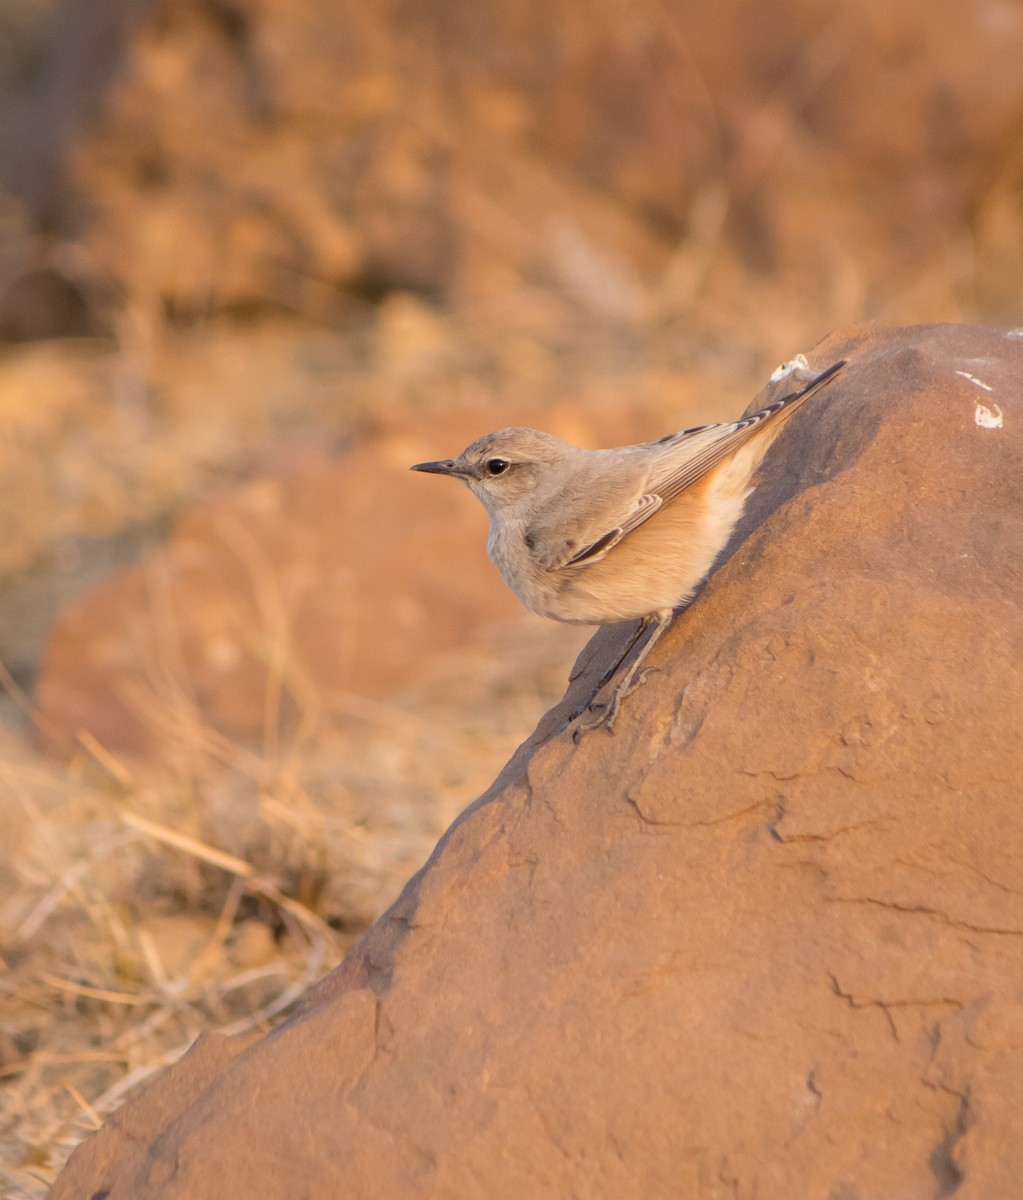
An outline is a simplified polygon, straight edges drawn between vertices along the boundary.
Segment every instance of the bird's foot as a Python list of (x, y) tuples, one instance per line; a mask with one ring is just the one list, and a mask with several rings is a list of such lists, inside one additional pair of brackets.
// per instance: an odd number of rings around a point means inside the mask
[(658, 672), (659, 668), (652, 667), (642, 671), (632, 679), (627, 678), (615, 689), (607, 703), (598, 705), (593, 701), (584, 711), (573, 733), (573, 739), (577, 744), (584, 734), (601, 727), (612, 734), (623, 700), (641, 687), (649, 674)]
[(604, 728), (609, 733), (613, 732), (620, 705), (620, 701), (616, 691), (607, 704), (591, 704), (581, 715), (572, 733), (573, 740), (577, 745), (586, 734), (600, 728)]
[(634, 679), (626, 679), (616, 691), (615, 696), (619, 704), (628, 696), (632, 694), (640, 688), (645, 682), (648, 676), (659, 672), (661, 668), (655, 667), (649, 667), (638, 673)]

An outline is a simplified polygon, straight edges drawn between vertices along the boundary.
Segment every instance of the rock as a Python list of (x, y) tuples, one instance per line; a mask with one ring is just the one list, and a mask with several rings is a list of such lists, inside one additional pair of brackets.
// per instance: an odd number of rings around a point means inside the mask
[[(46, 643), (35, 694), (51, 740), (60, 744), (85, 728), (108, 749), (140, 756), (174, 748), (167, 731), (203, 726), (248, 742), (260, 740), (268, 720), (286, 729), (313, 711), (330, 710), (332, 693), (366, 692), (408, 678), (425, 656), (463, 643), (485, 623), (517, 615), (518, 607), (481, 551), (487, 524), (457, 488), (423, 490), (406, 468), (427, 445), (425, 430), (419, 441), (364, 445), (341, 459), (311, 451), (288, 454), (278, 467), (183, 514), (166, 549), (86, 593), (63, 613)], [(419, 581), (415, 592), (404, 585), (409, 574)]]
[(1023, 332), (947, 326), (892, 330), (866, 326), (829, 339), (812, 354), (816, 366), (847, 355), (851, 366), (778, 441), (732, 554), (652, 655), (657, 671), (626, 704), (613, 737), (595, 733), (574, 744), (567, 724), (627, 631), (603, 630), (580, 659), (570, 690), (484, 794), (454, 823), (425, 867), (347, 959), (270, 1037), (208, 1037), (78, 1149), (52, 1191), (52, 1200), (329, 1196), (390, 1197), (806, 1197), (988, 1200), (1015, 1195), (1023, 1172), (1023, 809), (1023, 670)]

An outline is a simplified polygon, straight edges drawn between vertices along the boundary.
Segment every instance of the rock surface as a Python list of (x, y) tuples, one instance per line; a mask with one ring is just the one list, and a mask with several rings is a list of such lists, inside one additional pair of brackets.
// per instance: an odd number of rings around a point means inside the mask
[(443, 839), (427, 865), (338, 970), (273, 1035), (230, 1041), (211, 1035), (78, 1150), (52, 1192), (53, 1200), (327, 1196), (392, 1197), (826, 1197), (830, 1200), (988, 1200), (1015, 1195), (1023, 1172), (1023, 734), (1023, 437), (1023, 334), (949, 326), (853, 330), (816, 348), (815, 366), (848, 355), (852, 364), (775, 446), (736, 549), (651, 657), (658, 671), (626, 705), (615, 733), (573, 742), (565, 717), (585, 697), (624, 631), (602, 631), (581, 658), (568, 696)]

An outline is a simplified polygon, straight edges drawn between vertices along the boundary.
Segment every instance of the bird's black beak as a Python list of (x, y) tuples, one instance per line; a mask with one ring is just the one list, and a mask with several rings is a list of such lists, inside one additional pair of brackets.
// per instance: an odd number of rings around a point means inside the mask
[(412, 465), (410, 469), (416, 471), (445, 475), (450, 475), (454, 474), (454, 464), (453, 460), (443, 460), (439, 461), (427, 462)]

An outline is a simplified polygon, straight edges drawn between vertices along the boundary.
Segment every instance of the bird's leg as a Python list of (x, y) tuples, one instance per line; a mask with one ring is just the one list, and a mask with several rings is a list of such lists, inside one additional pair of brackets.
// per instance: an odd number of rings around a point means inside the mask
[(596, 698), (604, 688), (615, 676), (651, 623), (651, 617), (643, 617), (637, 623), (636, 628), (629, 638), (621, 654), (603, 674), (597, 684), (591, 696), (587, 708), (591, 707)]
[(652, 627), (652, 631), (623, 678), (614, 690), (604, 711), (593, 720), (578, 723), (576, 737), (602, 726), (612, 733), (622, 700), (641, 686), (648, 672), (640, 672), (640, 667), (652, 648), (672, 622), (674, 613), (669, 608), (644, 618), (622, 654), (609, 672), (605, 672), (590, 702), (591, 707), (599, 692), (614, 676), (645, 630)]
[(652, 648), (671, 624), (673, 617), (673, 611), (669, 609), (647, 619), (653, 628), (651, 634), (640, 650), (625, 676), (614, 692), (614, 696), (618, 703), (641, 686), (648, 672), (639, 673), (639, 669)]
[(650, 619), (645, 617), (639, 619), (623, 650), (610, 666), (604, 672), (591, 692), (589, 698), (582, 708), (571, 713), (568, 718), (569, 722), (592, 710), (600, 694), (605, 687), (614, 677), (650, 624)]

